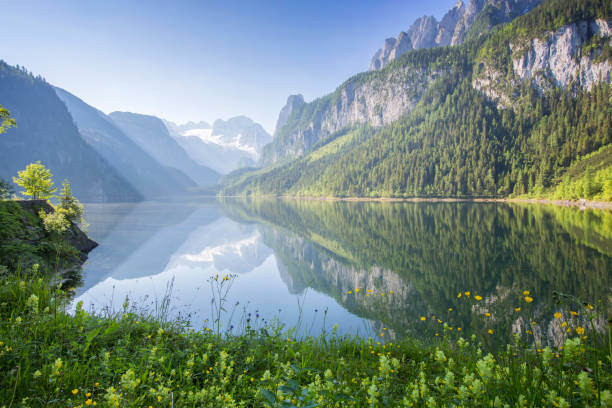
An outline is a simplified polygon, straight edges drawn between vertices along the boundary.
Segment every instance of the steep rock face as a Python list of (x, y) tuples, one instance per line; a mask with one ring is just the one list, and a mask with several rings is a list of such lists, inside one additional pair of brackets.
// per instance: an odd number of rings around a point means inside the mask
[(415, 49), (428, 48), (439, 46), (458, 45), (464, 42), (478, 18), (481, 18), (479, 30), (489, 29), (493, 25), (506, 22), (534, 8), (542, 0), (469, 0), (467, 6), (460, 0), (455, 6), (445, 14), (440, 23), (432, 16), (425, 16), (418, 19), (413, 23), (407, 32), (401, 32), (397, 39), (393, 38), (386, 39), (384, 47), (376, 52), (371, 62), (370, 70), (380, 70), (397, 58), (405, 53)]
[(582, 45), (589, 40), (594, 32), (602, 38), (610, 38), (612, 34), (612, 22), (600, 19), (593, 22), (584, 21), (577, 24), (562, 27), (554, 33), (550, 33), (542, 39), (537, 38), (532, 40), (527, 46), (527, 50), (522, 52), (523, 44), (511, 44), (511, 51), (518, 51), (512, 61), (514, 73), (522, 80), (531, 78), (538, 89), (544, 90), (551, 85), (558, 87), (567, 87), (574, 79), (582, 89), (590, 90), (594, 84), (600, 80), (609, 81), (610, 77), (610, 60), (596, 62), (592, 55), (582, 55)]
[[(263, 164), (272, 163), (287, 157), (299, 157), (309, 150), (317, 142), (334, 133), (351, 126), (368, 123), (373, 126), (381, 126), (386, 125), (398, 119), (416, 105), (425, 89), (440, 73), (406, 66), (399, 69), (391, 70), (365, 80), (360, 75), (350, 79), (333, 94), (299, 107), (277, 133), (273, 142), (265, 147), (262, 157)], [(304, 115), (309, 117), (304, 120)]]
[(276, 135), (282, 127), (286, 124), (288, 119), (293, 112), (299, 107), (305, 104), (304, 97), (300, 94), (295, 95), (290, 95), (287, 99), (285, 106), (281, 110), (275, 128), (274, 135)]
[[(482, 61), (480, 70), (474, 77), (472, 85), (503, 107), (512, 106), (513, 93), (508, 91), (508, 85), (513, 89), (522, 81), (530, 81), (540, 93), (555, 87), (566, 88), (570, 86), (576, 86), (589, 91), (599, 81), (609, 82), (611, 66), (609, 59), (600, 59), (601, 46), (606, 42), (612, 46), (612, 22), (601, 19), (593, 21), (584, 21), (564, 26), (553, 32), (548, 32), (539, 37), (528, 40), (518, 40), (509, 44), (508, 50), (511, 60), (513, 79), (509, 82), (500, 80), (505, 77), (500, 67)], [(585, 53), (585, 45), (589, 42), (600, 45)]]

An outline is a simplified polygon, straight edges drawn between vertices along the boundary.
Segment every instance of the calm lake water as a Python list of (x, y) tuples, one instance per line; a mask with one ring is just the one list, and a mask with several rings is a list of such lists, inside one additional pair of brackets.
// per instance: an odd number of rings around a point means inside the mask
[[(75, 302), (98, 312), (121, 311), (126, 300), (141, 311), (162, 314), (164, 298), (171, 300), (166, 317), (182, 316), (195, 328), (214, 327), (213, 298), (210, 277), (234, 276), (221, 317), (220, 330), (239, 333), (247, 324), (257, 328), (274, 321), (296, 329), (297, 335), (331, 333), (370, 336), (387, 341), (407, 335), (421, 337), (443, 335), (442, 321), (468, 335), (474, 332), (493, 343), (507, 341), (511, 334), (533, 330), (539, 341), (559, 345), (567, 333), (562, 321), (584, 324), (580, 316), (555, 319), (552, 314), (563, 309), (581, 312), (579, 304), (566, 307), (572, 296), (593, 304), (603, 315), (595, 323), (603, 328), (610, 311), (612, 280), (612, 212), (553, 207), (486, 203), (401, 203), (276, 200), (206, 200), (181, 203), (159, 202), (89, 205), (85, 206), (90, 236), (99, 243), (84, 267), (83, 285), (77, 289)], [(534, 300), (527, 304), (522, 293), (527, 289)], [(487, 337), (489, 328), (496, 334)], [(529, 327), (530, 319), (538, 324)]]

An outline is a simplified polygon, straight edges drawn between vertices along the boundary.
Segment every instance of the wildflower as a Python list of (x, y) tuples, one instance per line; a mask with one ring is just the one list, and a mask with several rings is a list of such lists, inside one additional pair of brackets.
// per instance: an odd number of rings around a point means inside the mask
[(570, 311), (570, 314), (573, 316), (577, 316), (578, 314), (578, 313), (574, 311)]
[(492, 329), (489, 329), (488, 332), (488, 334), (492, 335), (494, 333)]
[(485, 313), (485, 317), (491, 317), (491, 313), (487, 312)]
[(553, 318), (561, 318), (562, 316), (562, 314), (558, 312), (555, 312), (553, 316), (555, 317)]
[(359, 288), (355, 288), (355, 293), (358, 293), (359, 292)]
[(426, 317), (425, 316), (421, 316), (420, 320), (423, 321), (427, 320), (426, 319)]
[(461, 331), (461, 327), (460, 327), (456, 329), (458, 330), (456, 331)]
[(393, 294), (394, 293), (392, 289), (391, 291), (390, 289), (389, 294)]
[(77, 389), (73, 389), (72, 392), (73, 396), (74, 395), (78, 394), (79, 390)]
[(90, 404), (91, 406), (93, 402), (92, 399), (87, 399), (85, 402), (85, 404), (89, 406)]
[(451, 308), (449, 308), (448, 311), (451, 312), (454, 310)]
[(530, 291), (529, 290), (525, 290), (524, 292), (523, 290), (523, 294), (524, 296), (528, 296), (530, 295)]
[(529, 296), (525, 296), (524, 300), (528, 303), (531, 303), (533, 300), (533, 298)]
[(474, 295), (474, 299), (478, 301), (482, 300), (482, 297), (480, 295), (476, 295), (475, 297)]
[(471, 293), (470, 291), (466, 291), (464, 292), (465, 296), (469, 297)]
[(563, 327), (567, 326), (567, 322), (562, 322), (561, 327)]
[(381, 293), (381, 297), (382, 295), (384, 298), (385, 294), (386, 293)]
[(352, 295), (352, 291), (348, 291), (349, 296), (351, 293)]
[(593, 306), (589, 304), (586, 305), (586, 306), (589, 310), (593, 310)]
[(518, 312), (522, 309), (520, 307), (516, 307), (514, 310), (517, 312)]
[(91, 395), (91, 392), (88, 392), (88, 394), (87, 392), (85, 396), (87, 397), (91, 397), (92, 393)]
[(576, 329), (577, 334), (579, 335), (583, 335), (585, 331), (585, 330), (582, 326), (578, 326)]
[(463, 293), (459, 293), (457, 296), (457, 298), (461, 298), (462, 294)]
[(36, 378), (40, 377), (42, 374), (40, 370), (36, 370), (33, 374), (33, 377)]

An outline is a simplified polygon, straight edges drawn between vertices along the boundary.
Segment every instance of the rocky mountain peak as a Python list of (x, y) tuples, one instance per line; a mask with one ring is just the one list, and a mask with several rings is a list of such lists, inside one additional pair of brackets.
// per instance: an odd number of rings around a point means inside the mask
[(304, 98), (302, 94), (297, 94), (293, 95), (289, 95), (289, 96), (285, 105), (281, 110), (275, 128), (274, 135), (276, 135), (285, 124), (292, 113), (295, 109), (305, 104)]
[(397, 39), (392, 37), (385, 40), (384, 46), (376, 52), (371, 61), (370, 70), (381, 70), (392, 61), (405, 53), (414, 49), (429, 48), (440, 46), (458, 45), (464, 42), (475, 20), (485, 8), (491, 7), (496, 21), (490, 21), (489, 25), (502, 23), (510, 20), (534, 8), (542, 0), (471, 0), (465, 5), (462, 0), (459, 0), (443, 17), (439, 23), (434, 16), (423, 16), (414, 21), (407, 32), (401, 32)]

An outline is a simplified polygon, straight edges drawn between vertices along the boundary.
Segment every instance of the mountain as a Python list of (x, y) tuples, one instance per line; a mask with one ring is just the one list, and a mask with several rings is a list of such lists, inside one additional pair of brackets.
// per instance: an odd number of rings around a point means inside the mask
[(495, 25), (509, 21), (516, 17), (529, 11), (539, 4), (542, 0), (469, 0), (467, 6), (461, 0), (445, 14), (440, 23), (432, 16), (424, 16), (416, 20), (410, 27), (407, 32), (401, 32), (397, 38), (389, 38), (385, 40), (384, 46), (375, 53), (370, 64), (370, 70), (380, 70), (402, 55), (412, 50), (440, 46), (458, 45), (464, 42), (466, 38), (480, 34), (488, 30)]
[(196, 162), (210, 167), (221, 174), (225, 174), (238, 168), (255, 164), (259, 159), (262, 147), (271, 141), (271, 137), (261, 126), (245, 116), (239, 116), (224, 121), (219, 119), (214, 122), (212, 126), (205, 122), (195, 123), (191, 122), (181, 125), (177, 125), (171, 122), (165, 122), (170, 133), (189, 155)]
[(130, 139), (107, 115), (87, 104), (77, 97), (62, 89), (55, 87), (55, 92), (67, 108), (83, 139), (96, 151), (138, 192), (140, 196), (147, 199), (175, 194), (183, 194), (195, 186), (194, 182), (179, 171), (162, 165)]
[[(222, 194), (262, 194), (381, 197), (447, 196), (503, 196), (513, 194), (547, 194), (567, 198), (562, 183), (573, 188), (573, 195), (612, 199), (612, 158), (607, 147), (612, 141), (612, 116), (609, 111), (612, 50), (610, 3), (603, 0), (548, 0), (526, 14), (456, 46), (418, 49), (406, 53), (381, 70), (359, 74), (349, 79), (331, 94), (304, 104), (293, 104), (292, 111), (262, 155), (263, 168), (232, 173), (225, 178)], [(582, 166), (582, 175), (571, 172), (581, 160), (589, 160), (594, 166)], [(594, 153), (598, 161), (591, 161)]]
[(16, 119), (17, 126), (9, 129), (0, 138), (0, 177), (9, 181), (29, 164), (38, 160), (52, 171), (56, 185), (60, 185), (63, 179), (69, 179), (76, 197), (83, 202), (107, 202), (139, 200), (142, 195), (91, 146), (82, 138), (69, 112), (63, 102), (57, 96), (52, 86), (40, 77), (35, 77), (24, 69), (10, 66), (0, 60), (0, 92), (2, 105), (10, 111), (12, 117)]
[(116, 125), (136, 144), (156, 160), (164, 166), (176, 169), (187, 175), (200, 186), (206, 186), (216, 184), (219, 176), (216, 172), (205, 166), (197, 163), (192, 160), (183, 149), (170, 135), (162, 120), (156, 117), (147, 115), (125, 112), (113, 112), (108, 115)]

